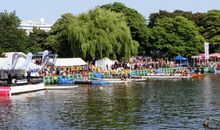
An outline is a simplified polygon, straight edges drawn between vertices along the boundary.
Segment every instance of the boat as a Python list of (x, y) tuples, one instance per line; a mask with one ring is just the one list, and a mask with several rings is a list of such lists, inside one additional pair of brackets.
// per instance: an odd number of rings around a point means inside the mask
[(11, 91), (10, 90), (9, 95), (19, 94), (28, 92), (32, 92), (42, 90), (44, 89), (44, 83), (39, 83), (35, 84), (30, 84), (18, 86), (12, 86), (10, 87)]
[(198, 73), (195, 73), (191, 74), (192, 78), (199, 78), (204, 76), (204, 74), (199, 74), (201, 73), (196, 74)]
[(75, 80), (74, 83), (77, 84), (83, 84), (96, 85), (106, 85), (110, 84), (110, 82), (106, 80), (101, 79), (97, 79), (95, 80)]
[(142, 82), (147, 80), (143, 78), (134, 78), (136, 79), (132, 79), (132, 82)]
[(120, 78), (114, 79), (108, 78), (110, 79), (106, 78), (103, 80), (109, 81), (107, 82), (115, 84), (120, 83), (128, 83), (132, 81), (132, 79), (129, 79), (129, 78), (125, 80), (119, 79)]
[(190, 75), (149, 75), (147, 76), (141, 76), (145, 79), (188, 79), (193, 77)]
[(91, 80), (90, 83), (90, 85), (106, 85), (110, 84), (110, 82), (105, 80)]
[[(45, 89), (42, 77), (35, 76), (31, 75), (32, 72), (36, 73), (43, 69), (45, 65), (49, 58), (47, 58), (49, 53), (50, 52), (46, 51), (42, 54), (42, 66), (37, 65), (31, 62), (31, 61), (33, 54), (30, 52), (26, 55), (22, 53), (23, 54), (20, 54), (16, 52), (8, 53), (7, 56), (8, 54), (7, 58), (4, 59), (4, 61), (0, 67), (1, 69), (1, 74), (0, 91), (0, 95), (10, 96), (11, 95), (23, 93), (36, 91), (43, 90)], [(27, 74), (25, 79), (25, 73)], [(5, 76), (7, 73), (7, 77)]]
[(75, 79), (74, 84), (90, 84), (90, 80), (76, 80)]
[(160, 73), (156, 74), (150, 74), (146, 76), (142, 76), (142, 78), (147, 79), (185, 79), (192, 78), (192, 75), (190, 74), (177, 73), (171, 74)]
[(44, 89), (44, 83), (37, 83), (35, 84), (25, 84), (13, 86), (14, 85), (6, 86), (0, 86), (0, 95), (9, 96), (17, 94), (19, 94), (28, 92), (32, 92), (42, 90)]
[(168, 73), (170, 74), (164, 73), (151, 73), (146, 76), (142, 76), (142, 78), (147, 79), (187, 79), (192, 78), (192, 75), (190, 74), (188, 69), (183, 69), (185, 70), (180, 70), (176, 71), (173, 73)]

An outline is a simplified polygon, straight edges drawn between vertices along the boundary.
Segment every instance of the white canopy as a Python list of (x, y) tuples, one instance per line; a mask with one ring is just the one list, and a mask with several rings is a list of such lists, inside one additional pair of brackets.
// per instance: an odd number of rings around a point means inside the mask
[[(31, 62), (29, 63), (27, 67), (24, 67), (24, 62), (25, 64), (26, 59), (22, 57), (21, 57), (19, 58), (18, 59), (18, 60), (14, 68), (16, 70), (26, 70), (35, 71), (39, 71), (42, 67)], [(10, 57), (6, 58), (0, 58), (0, 69), (6, 70), (10, 70), (12, 69), (11, 67), (12, 61)]]
[(2, 54), (7, 58), (11, 58), (12, 57), (14, 53), (17, 53), (21, 56), (25, 58), (26, 56), (27, 55), (22, 52), (21, 52), (6, 52)]
[(11, 68), (11, 64), (9, 63), (9, 59), (7, 58), (0, 58), (0, 69), (7, 70)]
[(55, 66), (73, 66), (86, 65), (87, 63), (83, 60), (80, 58), (57, 58), (56, 61)]
[(102, 59), (95, 61), (95, 65), (96, 67), (100, 67), (102, 70), (106, 70), (107, 69), (106, 66), (109, 65), (107, 66), (111, 66), (116, 62), (107, 58), (102, 58)]

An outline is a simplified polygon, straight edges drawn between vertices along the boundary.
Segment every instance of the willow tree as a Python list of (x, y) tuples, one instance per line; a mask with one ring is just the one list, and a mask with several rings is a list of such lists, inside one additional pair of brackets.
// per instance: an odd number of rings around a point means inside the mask
[(150, 45), (149, 40), (150, 35), (150, 31), (147, 26), (146, 24), (146, 20), (143, 15), (142, 15), (136, 10), (132, 8), (127, 7), (127, 6), (122, 3), (118, 2), (113, 2), (115, 3), (106, 4), (101, 6), (101, 8), (107, 9), (114, 12), (121, 13), (125, 18), (127, 24), (131, 32), (132, 38), (137, 41), (138, 41), (139, 45), (138, 54), (142, 55), (149, 54), (149, 49)]
[(69, 33), (68, 34), (68, 40), (74, 57), (78, 57), (81, 56), (86, 59), (90, 59), (94, 58), (99, 59), (99, 58), (108, 57), (112, 59), (119, 59), (123, 57), (127, 60), (133, 55), (137, 54), (138, 50), (138, 42), (132, 40), (132, 38), (130, 30), (126, 23), (125, 19), (122, 14), (109, 11), (110, 10), (102, 9), (99, 7), (86, 13), (80, 15), (76, 18), (73, 18), (68, 28)]

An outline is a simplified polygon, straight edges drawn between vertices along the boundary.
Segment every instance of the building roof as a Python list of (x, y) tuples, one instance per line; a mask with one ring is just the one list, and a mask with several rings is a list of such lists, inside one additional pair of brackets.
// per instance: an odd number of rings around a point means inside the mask
[(83, 60), (80, 58), (57, 58), (55, 64), (55, 66), (73, 66), (82, 65), (86, 65), (87, 63)]

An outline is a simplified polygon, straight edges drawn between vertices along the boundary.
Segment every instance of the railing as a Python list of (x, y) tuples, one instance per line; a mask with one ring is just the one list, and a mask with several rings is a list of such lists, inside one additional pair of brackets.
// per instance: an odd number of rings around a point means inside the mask
[[(68, 82), (72, 80), (84, 80), (86, 78), (89, 80), (93, 79), (94, 78), (94, 74), (98, 72), (90, 72), (86, 74), (86, 77), (81, 76), (83, 75), (81, 74), (77, 74), (65, 76), (59, 76), (65, 78), (65, 79), (69, 81)], [(133, 76), (145, 76), (149, 74), (154, 72), (157, 69), (145, 69), (141, 70), (127, 70), (128, 75)], [(118, 78), (122, 76), (123, 74), (122, 72), (106, 71), (104, 72), (99, 72), (102, 73), (104, 76), (104, 78)], [(164, 73), (169, 74), (174, 73), (174, 72), (179, 70), (183, 70), (188, 69), (185, 67), (179, 67), (175, 68), (159, 68), (160, 72), (160, 73)], [(47, 84), (57, 84), (59, 80), (59, 77), (57, 76), (45, 76), (43, 79), (44, 83)]]

